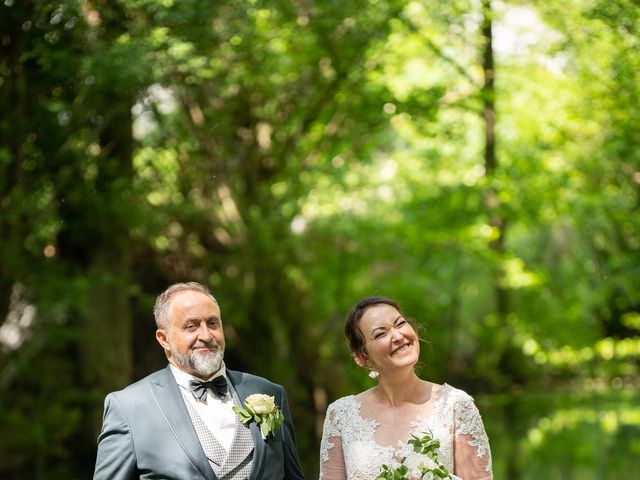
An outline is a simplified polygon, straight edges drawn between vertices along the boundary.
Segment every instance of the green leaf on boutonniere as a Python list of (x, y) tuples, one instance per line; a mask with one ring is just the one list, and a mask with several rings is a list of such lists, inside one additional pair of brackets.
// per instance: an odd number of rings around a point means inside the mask
[(235, 406), (234, 405), (233, 409), (237, 414), (240, 420), (243, 424), (245, 424), (249, 422), (253, 419), (253, 415), (246, 410)]
[(284, 420), (284, 416), (281, 410), (276, 406), (274, 397), (262, 394), (254, 394), (247, 397), (244, 402), (244, 408), (234, 406), (233, 409), (236, 413), (240, 421), (244, 424), (254, 421), (259, 427), (262, 435), (265, 439), (279, 429)]

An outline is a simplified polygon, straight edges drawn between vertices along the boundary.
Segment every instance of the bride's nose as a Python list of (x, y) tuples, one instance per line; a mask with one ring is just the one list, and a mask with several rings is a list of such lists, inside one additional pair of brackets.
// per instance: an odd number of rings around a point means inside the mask
[(396, 328), (392, 328), (391, 331), (391, 341), (395, 343), (403, 340), (403, 336), (401, 332)]

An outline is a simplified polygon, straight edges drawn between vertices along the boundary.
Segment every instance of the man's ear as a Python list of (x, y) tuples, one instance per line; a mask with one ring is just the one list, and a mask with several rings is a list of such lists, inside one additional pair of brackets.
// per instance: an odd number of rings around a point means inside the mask
[(156, 330), (156, 338), (157, 340), (163, 348), (164, 350), (169, 351), (170, 347), (167, 338), (167, 333), (165, 329), (160, 328)]

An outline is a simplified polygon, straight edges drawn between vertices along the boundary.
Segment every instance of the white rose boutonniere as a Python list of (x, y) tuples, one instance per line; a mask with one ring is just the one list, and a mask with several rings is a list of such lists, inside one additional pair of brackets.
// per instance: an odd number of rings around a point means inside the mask
[(264, 394), (252, 394), (245, 399), (243, 408), (235, 406), (233, 408), (242, 423), (246, 424), (254, 420), (258, 426), (264, 439), (275, 432), (281, 425), (284, 420), (284, 416), (281, 410), (276, 406), (274, 397)]

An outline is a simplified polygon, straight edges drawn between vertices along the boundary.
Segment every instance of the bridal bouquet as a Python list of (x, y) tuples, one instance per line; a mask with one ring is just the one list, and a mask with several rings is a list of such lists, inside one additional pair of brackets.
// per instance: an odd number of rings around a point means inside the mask
[(437, 450), (440, 445), (439, 440), (433, 439), (431, 433), (424, 432), (422, 437), (412, 435), (408, 443), (413, 447), (413, 451), (401, 459), (400, 466), (393, 468), (383, 463), (377, 480), (415, 480), (419, 479), (428, 480), (453, 479), (447, 469), (438, 461)]

